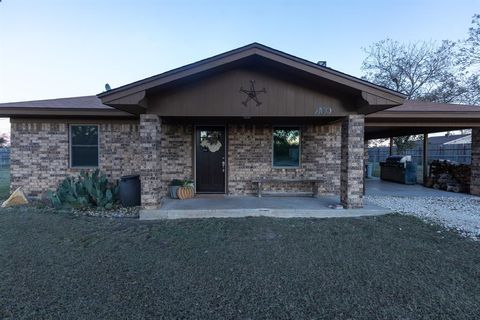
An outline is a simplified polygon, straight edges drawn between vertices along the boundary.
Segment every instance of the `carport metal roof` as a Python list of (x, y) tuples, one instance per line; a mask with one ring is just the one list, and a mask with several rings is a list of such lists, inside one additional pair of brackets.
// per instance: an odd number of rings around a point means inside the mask
[(398, 106), (375, 113), (367, 115), (365, 125), (365, 138), (370, 139), (385, 138), (406, 135), (438, 132), (476, 127), (480, 127), (480, 106), (426, 102), (406, 100), (403, 105)]

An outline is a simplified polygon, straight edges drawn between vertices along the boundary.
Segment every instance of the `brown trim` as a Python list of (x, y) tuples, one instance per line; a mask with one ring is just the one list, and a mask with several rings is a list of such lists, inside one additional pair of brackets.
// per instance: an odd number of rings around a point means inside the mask
[(104, 110), (94, 109), (85, 109), (77, 110), (79, 109), (53, 108), (23, 108), (0, 108), (0, 117), (11, 117), (20, 116), (37, 117), (52, 116), (56, 117), (63, 116), (87, 116), (121, 118), (135, 118), (135, 116), (131, 114), (115, 109), (108, 109)]
[(90, 124), (93, 122), (96, 124), (112, 124), (110, 123), (119, 124), (139, 124), (139, 120), (133, 119), (118, 119), (114, 118), (110, 119), (104, 119), (106, 118), (98, 119), (99, 118), (94, 119), (86, 117), (82, 118), (65, 118), (67, 117), (60, 118), (30, 118), (24, 117), (26, 118), (10, 118), (10, 123), (26, 123), (24, 122), (33, 123), (46, 123), (44, 122), (53, 123), (57, 123), (68, 124), (72, 123), (79, 124)]
[(413, 135), (422, 134), (428, 131), (429, 133), (444, 132), (449, 130), (466, 129), (472, 128), (467, 126), (463, 127), (446, 127), (442, 126), (436, 127), (412, 127), (405, 126), (401, 127), (392, 127), (366, 128), (365, 133), (365, 140), (376, 139), (380, 139), (397, 136)]
[(479, 111), (475, 112), (475, 111), (466, 112), (460, 111), (441, 111), (437, 112), (425, 111), (406, 112), (396, 111), (383, 111), (376, 113), (370, 114), (366, 116), (366, 120), (386, 119), (390, 118), (397, 119), (401, 118), (412, 119), (419, 119), (423, 118), (428, 119), (434, 118), (439, 119), (449, 119), (453, 118), (466, 119), (471, 119), (473, 118), (480, 119), (480, 106)]
[(428, 138), (428, 133), (424, 133), (423, 138), (423, 154), (422, 158), (423, 174), (423, 185), (426, 185), (426, 181), (428, 177), (428, 142), (429, 136)]
[(449, 121), (447, 120), (441, 122), (437, 121), (433, 122), (401, 122), (391, 120), (393, 121), (377, 122), (370, 122), (365, 124), (365, 128), (383, 128), (387, 129), (393, 127), (407, 127), (405, 128), (412, 127), (418, 128), (439, 127), (445, 127), (447, 131), (450, 128), (480, 127), (480, 121), (474, 122), (476, 121), (447, 122)]
[(225, 155), (225, 194), (228, 195), (229, 193), (229, 158), (228, 154), (229, 150), (229, 125), (227, 122), (225, 125), (225, 140), (226, 148)]
[[(69, 162), (68, 169), (96, 169), (100, 168), (100, 152), (101, 154), (100, 145), (100, 137), (101, 133), (100, 124), (98, 123), (79, 123), (75, 122), (73, 123), (68, 123), (68, 144)], [(97, 166), (73, 166), (72, 163), (73, 150), (72, 133), (72, 127), (75, 126), (93, 126), (97, 127)]]
[(306, 124), (326, 125), (340, 121), (345, 116), (327, 117), (255, 117), (247, 118), (238, 116), (239, 117), (162, 117), (165, 124), (188, 123), (192, 123), (200, 125), (204, 123), (211, 125), (225, 125), (226, 123), (245, 124), (255, 124), (288, 125), (292, 124), (292, 122), (299, 125)]

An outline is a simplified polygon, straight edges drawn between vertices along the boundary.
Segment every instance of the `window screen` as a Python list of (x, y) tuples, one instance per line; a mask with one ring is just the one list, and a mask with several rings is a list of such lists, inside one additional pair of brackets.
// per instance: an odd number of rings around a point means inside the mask
[(300, 128), (286, 127), (282, 128), (278, 127), (273, 129), (273, 167), (300, 167)]
[(98, 126), (94, 125), (70, 125), (70, 133), (71, 141), (70, 139), (71, 149), (71, 167), (98, 167), (98, 156), (99, 152), (98, 139)]

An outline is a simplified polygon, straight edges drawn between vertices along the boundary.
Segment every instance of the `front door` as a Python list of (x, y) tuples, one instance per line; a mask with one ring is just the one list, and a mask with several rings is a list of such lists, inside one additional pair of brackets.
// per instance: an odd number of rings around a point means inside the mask
[(225, 143), (225, 127), (221, 126), (201, 126), (196, 128), (195, 138), (196, 148), (196, 191), (199, 193), (225, 193), (225, 167), (226, 163), (225, 152), (226, 148)]

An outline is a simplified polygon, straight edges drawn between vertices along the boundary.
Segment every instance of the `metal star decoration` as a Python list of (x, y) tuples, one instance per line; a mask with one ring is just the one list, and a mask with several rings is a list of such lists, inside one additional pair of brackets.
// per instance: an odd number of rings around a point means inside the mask
[(247, 96), (246, 100), (241, 102), (245, 107), (251, 99), (252, 100), (256, 103), (256, 106), (260, 106), (262, 104), (258, 99), (258, 98), (257, 94), (262, 93), (266, 93), (266, 89), (264, 88), (261, 90), (255, 90), (255, 86), (254, 85), (255, 81), (254, 80), (250, 80), (251, 85), (249, 90), (244, 89), (242, 85), (239, 92), (246, 94)]

